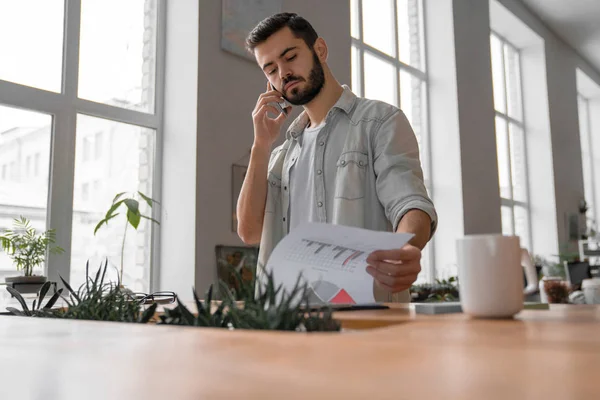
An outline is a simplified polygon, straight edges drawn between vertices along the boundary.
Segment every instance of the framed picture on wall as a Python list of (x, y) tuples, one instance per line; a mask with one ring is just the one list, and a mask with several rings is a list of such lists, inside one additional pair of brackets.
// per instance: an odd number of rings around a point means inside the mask
[(232, 199), (231, 203), (232, 209), (232, 231), (237, 233), (237, 223), (238, 223), (236, 210), (238, 198), (243, 184), (248, 167), (234, 164), (232, 167)]
[(215, 247), (217, 263), (217, 275), (219, 280), (226, 283), (230, 289), (237, 289), (239, 284), (235, 271), (240, 275), (244, 283), (252, 282), (256, 272), (259, 248), (254, 246), (234, 246), (218, 245)]

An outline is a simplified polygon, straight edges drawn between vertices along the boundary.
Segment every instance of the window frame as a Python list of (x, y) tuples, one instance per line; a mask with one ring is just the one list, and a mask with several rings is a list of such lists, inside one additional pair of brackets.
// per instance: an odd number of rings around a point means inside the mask
[[(593, 217), (597, 223), (598, 215), (596, 192), (596, 179), (595, 162), (594, 164), (595, 157), (592, 139), (592, 127), (591, 114), (590, 99), (580, 93), (576, 94), (578, 98), (578, 112), (581, 116), (581, 111), (579, 107), (582, 103), (585, 108), (585, 136), (584, 140), (587, 142), (589, 158), (588, 160), (589, 164), (588, 167), (590, 171), (590, 176), (589, 178), (591, 187), (585, 189), (585, 175), (584, 178), (584, 196), (586, 192), (591, 193), (591, 198), (586, 200), (589, 208)], [(581, 126), (579, 126), (580, 137), (583, 133), (583, 130)], [(585, 174), (585, 169), (583, 169), (581, 173)], [(582, 159), (584, 164), (586, 161)], [(580, 138), (580, 144), (582, 141)]]
[[(65, 251), (63, 254), (47, 254), (44, 272), (50, 280), (60, 282), (59, 276), (70, 278), (71, 266), (71, 256), (75, 159), (76, 125), (77, 115), (81, 114), (152, 129), (156, 132), (155, 164), (153, 178), (153, 198), (160, 201), (162, 186), (162, 148), (163, 136), (166, 40), (166, 0), (156, 0), (156, 63), (154, 113), (131, 110), (78, 98), (80, 29), (82, 0), (64, 0), (64, 5), (61, 91), (57, 93), (0, 79), (0, 105), (52, 115), (50, 154), (49, 184), (46, 214), (46, 227), (55, 229), (57, 242)], [(160, 231), (151, 223), (150, 286), (151, 291), (158, 287), (159, 278), (160, 242)], [(160, 213), (155, 206), (152, 211), (153, 219), (160, 220)], [(94, 152), (90, 154), (94, 160)]]
[[(500, 118), (504, 120), (506, 128), (506, 132), (508, 155), (510, 190), (511, 198), (507, 198), (500, 195), (501, 207), (509, 207), (511, 210), (512, 222), (511, 220), (512, 234), (516, 234), (516, 228), (515, 207), (521, 207), (525, 209), (527, 213), (528, 241), (530, 245), (529, 252), (533, 253), (533, 237), (532, 230), (530, 184), (529, 179), (527, 136), (525, 111), (523, 95), (522, 56), (520, 49), (514, 45), (502, 35), (492, 29), (490, 32), (490, 41), (494, 35), (501, 45), (502, 51), (503, 94), (506, 112), (498, 111), (494, 101), (494, 112), (495, 118)], [(517, 127), (521, 130), (523, 137), (524, 169), (527, 201), (514, 200), (513, 183), (513, 177), (511, 149), (510, 128), (511, 124)], [(521, 121), (509, 115), (509, 92), (507, 80), (507, 68), (505, 52), (505, 47), (508, 47), (518, 55), (518, 65), (519, 97)]]
[[(393, 4), (393, 16), (394, 26), (393, 33), (394, 49), (395, 55), (391, 56), (364, 42), (363, 5), (364, 0), (350, 1), (350, 7), (355, 7), (358, 32), (358, 37), (354, 37), (351, 32), (351, 62), (352, 68), (357, 68), (359, 88), (351, 88), (359, 96), (365, 96), (365, 77), (364, 68), (366, 51), (374, 57), (390, 65), (395, 69), (394, 80), (395, 91), (394, 95), (396, 103), (401, 109), (401, 92), (400, 73), (404, 72), (419, 80), (422, 86), (422, 93), (426, 97), (422, 100), (424, 111), (420, 136), (421, 155), (425, 158), (420, 161), (426, 168), (427, 175), (424, 175), (424, 182), (429, 194), (433, 199), (431, 148), (429, 144), (430, 138), (430, 97), (428, 67), (425, 9), (426, 5), (424, 0), (417, 0), (419, 9), (419, 38), (422, 61), (422, 70), (400, 60), (398, 9), (398, 0), (390, 0)], [(436, 239), (428, 243), (423, 252), (428, 262), (427, 268), (428, 282), (433, 283), (437, 277), (434, 248)], [(354, 49), (357, 53), (357, 65), (352, 55)], [(351, 18), (350, 25), (353, 25), (351, 9)], [(355, 71), (351, 72), (353, 81)]]

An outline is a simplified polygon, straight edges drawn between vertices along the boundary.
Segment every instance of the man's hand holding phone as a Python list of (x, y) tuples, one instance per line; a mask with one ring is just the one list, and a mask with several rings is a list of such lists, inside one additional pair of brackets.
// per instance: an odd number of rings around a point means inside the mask
[[(280, 93), (272, 88), (270, 82), (267, 82), (267, 92), (260, 95), (252, 115), (255, 135), (254, 144), (260, 146), (265, 146), (270, 149), (279, 136), (281, 127), (286, 119), (291, 107), (281, 108), (283, 112), (270, 103), (283, 103), (284, 101)], [(268, 115), (269, 111), (278, 116), (274, 118)]]

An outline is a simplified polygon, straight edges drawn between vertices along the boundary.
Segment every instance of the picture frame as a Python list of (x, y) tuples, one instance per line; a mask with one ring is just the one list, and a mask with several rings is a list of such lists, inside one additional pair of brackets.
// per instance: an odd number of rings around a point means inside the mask
[(236, 270), (241, 275), (243, 282), (252, 282), (256, 274), (256, 270), (258, 259), (259, 248), (256, 246), (240, 246), (219, 245), (215, 246), (217, 266), (217, 276), (219, 280), (223, 282), (231, 289), (238, 289), (236, 274), (232, 271)]

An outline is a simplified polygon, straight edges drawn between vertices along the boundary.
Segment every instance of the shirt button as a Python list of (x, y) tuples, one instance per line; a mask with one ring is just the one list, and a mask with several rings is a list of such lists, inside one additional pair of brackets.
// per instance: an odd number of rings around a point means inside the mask
[(324, 142), (322, 141), (320, 142), (319, 143), (320, 146), (324, 146)]
[(286, 220), (286, 218), (284, 216), (283, 219), (284, 223)]
[(284, 190), (287, 191), (287, 186), (284, 186)]
[(321, 175), (322, 174), (322, 170), (319, 169), (317, 172), (318, 175)]
[(341, 164), (342, 166), (346, 164), (347, 163), (343, 160), (342, 159)]
[(364, 162), (363, 161), (359, 161), (359, 165), (362, 166), (364, 165)]
[(321, 202), (319, 202), (317, 203), (318, 207), (322, 207), (323, 205), (323, 203)]

